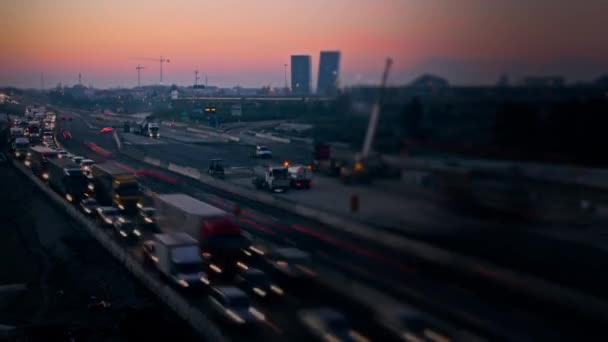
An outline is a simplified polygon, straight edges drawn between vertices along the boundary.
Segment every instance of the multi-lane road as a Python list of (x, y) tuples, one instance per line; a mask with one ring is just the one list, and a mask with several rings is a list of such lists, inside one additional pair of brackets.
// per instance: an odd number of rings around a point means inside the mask
[[(551, 336), (551, 331), (543, 327), (548, 320), (554, 320), (556, 315), (545, 316), (545, 310), (536, 313), (525, 303), (511, 301), (510, 297), (490, 293), (487, 287), (467, 281), (451, 278), (429, 265), (420, 263), (401, 251), (394, 251), (367, 241), (363, 241), (306, 219), (285, 213), (279, 210), (246, 201), (236, 196), (220, 192), (193, 180), (153, 168), (136, 160), (121, 155), (111, 134), (99, 133), (99, 127), (90, 116), (73, 113), (62, 113), (73, 116), (73, 121), (60, 122), (60, 126), (71, 131), (73, 139), (61, 142), (73, 153), (88, 156), (98, 161), (108, 160), (134, 172), (147, 170), (141, 178), (143, 185), (157, 192), (183, 192), (228, 210), (237, 205), (243, 209), (239, 220), (243, 228), (255, 236), (279, 245), (294, 245), (313, 254), (315, 262), (327, 269), (344, 274), (349, 278), (385, 292), (399, 301), (406, 302), (412, 301), (444, 319), (459, 324), (472, 324), (466, 328), (488, 327), (495, 333), (516, 339), (534, 338)], [(290, 312), (295, 312), (297, 308), (319, 305), (329, 305), (347, 310), (354, 322), (373, 337), (376, 333), (367, 313), (358, 313), (350, 307), (351, 303), (338, 297), (335, 292), (318, 285), (308, 294), (299, 294), (279, 305), (266, 308), (271, 323), (266, 329), (269, 339), (298, 337), (301, 332)], [(148, 154), (183, 165), (204, 168), (209, 159), (219, 157), (228, 161), (235, 160), (235, 166), (256, 162), (250, 158), (251, 150), (250, 146), (235, 144), (189, 144), (172, 141), (151, 141), (136, 145)], [(138, 254), (137, 248), (133, 247), (133, 253)]]

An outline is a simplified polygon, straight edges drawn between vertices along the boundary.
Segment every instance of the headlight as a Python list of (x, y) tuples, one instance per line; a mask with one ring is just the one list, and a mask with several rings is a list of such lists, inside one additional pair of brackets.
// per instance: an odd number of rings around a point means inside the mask
[(133, 230), (133, 234), (139, 237), (140, 235), (141, 237), (141, 234), (139, 230), (135, 229)]
[(283, 291), (281, 288), (275, 285), (271, 285), (270, 289), (274, 292), (279, 295), (283, 295), (284, 292)]
[(125, 208), (122, 204), (118, 204), (118, 208), (122, 210), (126, 209)]
[(187, 288), (189, 286), (188, 282), (184, 281), (186, 280), (181, 279), (180, 278), (177, 282), (179, 285), (185, 288)]
[(26, 160), (24, 164), (26, 164), (24, 165), (28, 167), (31, 166), (31, 162), (28, 160)]
[(266, 291), (263, 290), (256, 287), (254, 287), (253, 290), (255, 293), (262, 297), (265, 297), (266, 295)]
[(42, 179), (43, 178), (46, 180), (48, 180), (49, 176), (48, 173), (43, 173), (42, 175)]
[(119, 232), (121, 236), (126, 237), (129, 235), (125, 232), (121, 230)]
[(90, 215), (91, 211), (90, 209), (85, 207), (84, 210), (88, 215), (89, 213)]
[(141, 203), (137, 203), (137, 207), (141, 209), (143, 206)]
[(66, 199), (70, 202), (72, 202), (73, 198), (72, 198), (71, 194), (66, 194)]
[(209, 279), (205, 276), (201, 276), (200, 278), (201, 282), (205, 284), (205, 285), (209, 285), (210, 283)]
[(149, 137), (153, 137), (153, 134), (151, 133), (150, 132)]
[(237, 314), (233, 311), (229, 309), (225, 309), (227, 310), (225, 311), (228, 317), (229, 317), (234, 321), (237, 323), (244, 323), (245, 321)]
[(211, 269), (217, 273), (222, 273), (222, 269), (214, 264), (210, 264), (209, 268)]
[(153, 220), (148, 217), (146, 217), (144, 218), (145, 222), (149, 223), (153, 223)]
[(20, 156), (20, 152), (15, 152), (15, 156), (18, 157)]
[(105, 218), (104, 221), (108, 224), (112, 224), (112, 220), (108, 218)]
[(256, 309), (252, 307), (250, 307), (249, 310), (250, 313), (255, 317), (260, 320), (265, 320), (265, 315), (261, 313), (261, 312)]
[(93, 191), (94, 189), (94, 185), (92, 184), (90, 184), (86, 187), (90, 190)]

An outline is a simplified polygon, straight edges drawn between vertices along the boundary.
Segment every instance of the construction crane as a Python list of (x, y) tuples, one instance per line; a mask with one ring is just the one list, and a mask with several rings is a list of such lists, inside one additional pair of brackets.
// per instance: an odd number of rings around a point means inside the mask
[(163, 58), (161, 55), (159, 60), (160, 66), (160, 83), (162, 86), (163, 82), (163, 63), (168, 63), (171, 61), (167, 58)]
[(142, 66), (138, 64), (136, 68), (137, 72), (137, 87), (139, 88), (141, 86), (140, 81), (140, 71), (143, 69), (145, 69), (145, 66)]
[(198, 80), (201, 78), (198, 76), (199, 72), (200, 71), (196, 70), (194, 71), (195, 77), (195, 84), (194, 82), (195, 89), (198, 85)]
[(377, 101), (373, 106), (367, 130), (361, 155), (362, 158), (366, 158), (369, 154), (371, 150), (374, 137), (376, 130), (378, 120), (383, 99), (383, 95), (385, 90), (387, 80), (392, 62), (392, 58), (387, 58), (385, 65), (384, 71), (382, 76), (381, 85), (379, 91), (379, 95)]

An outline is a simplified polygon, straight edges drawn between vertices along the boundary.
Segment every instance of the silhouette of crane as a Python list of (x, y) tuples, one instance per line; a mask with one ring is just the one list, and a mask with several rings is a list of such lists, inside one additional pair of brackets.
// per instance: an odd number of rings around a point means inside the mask
[(160, 66), (160, 83), (162, 86), (163, 82), (163, 63), (168, 63), (171, 61), (167, 58), (163, 58), (161, 55), (159, 60)]
[(141, 70), (147, 68), (144, 66), (142, 66), (138, 64), (136, 68), (137, 72), (137, 87), (139, 88), (141, 86), (140, 81), (140, 72)]
[(198, 85), (198, 80), (201, 78), (198, 76), (199, 72), (200, 71), (196, 70), (194, 71), (195, 77), (195, 84), (194, 82), (195, 89)]

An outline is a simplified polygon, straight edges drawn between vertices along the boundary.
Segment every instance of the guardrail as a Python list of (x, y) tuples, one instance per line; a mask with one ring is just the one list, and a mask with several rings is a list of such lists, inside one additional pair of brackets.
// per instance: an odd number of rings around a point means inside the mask
[[(444, 267), (449, 270), (470, 276), (479, 277), (501, 286), (547, 302), (557, 303), (561, 306), (583, 313), (594, 315), (598, 317), (608, 317), (608, 303), (601, 299), (539, 278), (500, 267), (485, 261), (441, 249), (430, 244), (391, 233), (342, 217), (280, 198), (275, 197), (270, 194), (251, 190), (213, 178), (199, 171), (197, 179), (191, 168), (160, 161), (158, 167), (169, 170), (169, 165), (173, 165), (172, 171), (197, 180), (206, 185), (231, 194), (265, 205), (271, 206), (329, 226), (333, 228), (383, 245), (406, 253), (420, 260)], [(130, 157), (145, 162), (150, 161), (135, 153), (125, 153)]]
[(98, 227), (75, 208), (53, 191), (17, 161), (13, 161), (14, 166), (19, 170), (41, 189), (44, 194), (57, 206), (66, 212), (92, 236), (113, 256), (120, 262), (145, 286), (181, 318), (185, 321), (203, 338), (208, 341), (225, 341), (226, 339), (216, 325), (208, 319), (208, 317), (196, 307), (191, 305), (180, 295), (168, 285), (150, 276), (136, 259), (122, 248), (123, 247), (114, 241)]

